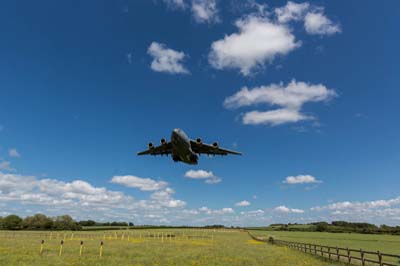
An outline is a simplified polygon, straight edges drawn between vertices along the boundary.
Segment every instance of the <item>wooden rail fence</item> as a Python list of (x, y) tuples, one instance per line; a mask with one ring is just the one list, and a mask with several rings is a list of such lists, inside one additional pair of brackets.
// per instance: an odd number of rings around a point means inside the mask
[(289, 242), (291, 241), (278, 240), (271, 237), (267, 239), (253, 236), (249, 231), (248, 234), (255, 240), (286, 247), (314, 255), (322, 257), (327, 259), (345, 262), (349, 264), (366, 266), (370, 265), (389, 266), (400, 266), (400, 255), (389, 254), (378, 251), (375, 252), (371, 251), (367, 251), (360, 249), (353, 249), (312, 244), (311, 243)]

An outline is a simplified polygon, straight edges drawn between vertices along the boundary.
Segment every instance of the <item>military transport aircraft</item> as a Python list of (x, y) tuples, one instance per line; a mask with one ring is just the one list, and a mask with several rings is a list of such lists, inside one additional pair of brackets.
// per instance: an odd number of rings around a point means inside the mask
[(173, 161), (177, 162), (180, 161), (189, 164), (198, 164), (198, 154), (217, 155), (226, 155), (230, 154), (241, 155), (241, 153), (235, 151), (231, 151), (226, 149), (220, 148), (217, 142), (215, 142), (211, 145), (203, 143), (199, 137), (195, 140), (190, 140), (186, 134), (180, 129), (173, 129), (171, 136), (171, 140), (172, 141), (168, 142), (163, 138), (160, 146), (154, 146), (152, 142), (148, 144), (148, 149), (144, 151), (138, 153), (138, 155), (167, 155), (171, 154)]

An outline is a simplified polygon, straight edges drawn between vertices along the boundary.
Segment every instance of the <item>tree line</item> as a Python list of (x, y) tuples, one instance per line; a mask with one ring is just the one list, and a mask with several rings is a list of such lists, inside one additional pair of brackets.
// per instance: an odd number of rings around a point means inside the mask
[(344, 233), (352, 233), (375, 234), (393, 234), (400, 235), (400, 226), (394, 226), (382, 225), (378, 226), (374, 224), (357, 222), (335, 221), (330, 223), (326, 222), (317, 222), (306, 224), (288, 223), (290, 224), (272, 224), (266, 228), (270, 230), (287, 231), (294, 231), (317, 232), (321, 232)]
[(9, 215), (4, 217), (0, 217), (0, 230), (74, 230), (82, 230), (84, 226), (133, 226), (133, 223), (121, 222), (110, 222), (100, 223), (90, 220), (77, 222), (69, 215), (63, 215), (54, 217), (50, 217), (43, 214), (35, 214), (35, 215), (22, 218), (16, 215)]

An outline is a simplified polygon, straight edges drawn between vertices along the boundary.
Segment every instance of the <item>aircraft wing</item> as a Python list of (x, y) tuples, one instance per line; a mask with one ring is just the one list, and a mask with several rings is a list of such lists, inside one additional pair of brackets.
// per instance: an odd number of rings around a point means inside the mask
[(199, 154), (218, 155), (229, 155), (227, 154), (241, 155), (241, 153), (239, 152), (228, 150), (220, 147), (216, 145), (211, 145), (203, 143), (199, 143), (195, 141), (192, 140), (190, 141), (191, 145), (192, 151)]
[(171, 142), (165, 142), (167, 143), (158, 146), (150, 147), (146, 150), (138, 153), (138, 155), (167, 155), (172, 153), (172, 147)]

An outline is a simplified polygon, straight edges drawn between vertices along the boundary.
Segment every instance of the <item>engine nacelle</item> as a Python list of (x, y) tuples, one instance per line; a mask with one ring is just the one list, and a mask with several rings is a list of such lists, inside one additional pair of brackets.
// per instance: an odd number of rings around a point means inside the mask
[(161, 144), (164, 145), (167, 143), (165, 139), (163, 137), (160, 141)]
[(202, 139), (201, 138), (197, 138), (196, 141), (196, 143), (201, 145), (202, 143)]
[(219, 146), (217, 142), (215, 142), (211, 145), (215, 148), (218, 148)]
[(151, 143), (148, 143), (148, 148), (150, 149), (154, 148), (154, 147), (153, 143), (149, 142)]

